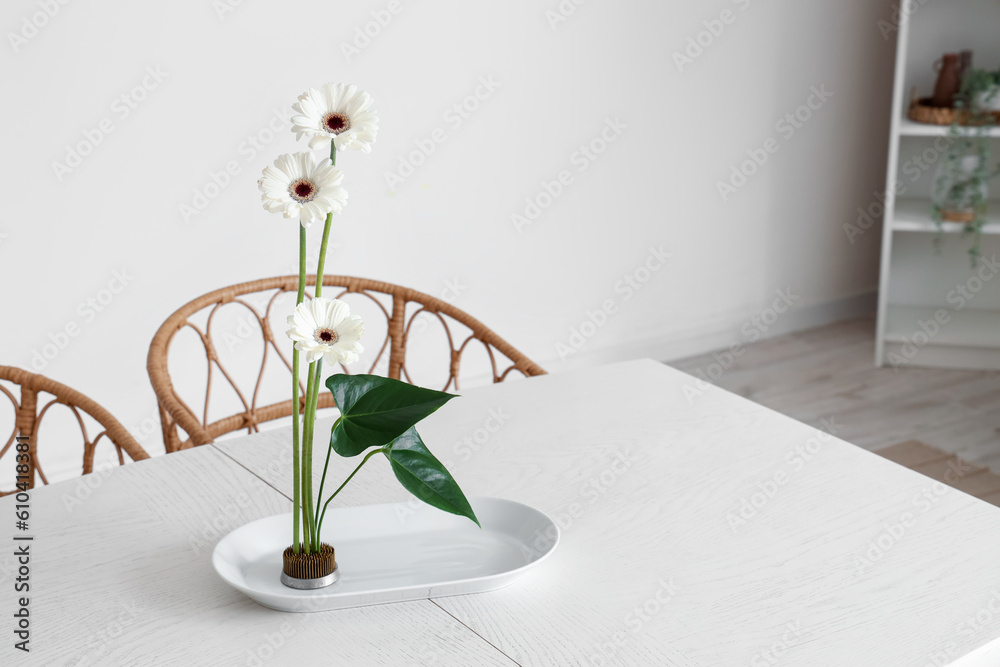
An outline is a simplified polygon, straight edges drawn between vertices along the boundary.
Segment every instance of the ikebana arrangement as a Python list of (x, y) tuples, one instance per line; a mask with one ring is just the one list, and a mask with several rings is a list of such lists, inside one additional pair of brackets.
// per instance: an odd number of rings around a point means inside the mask
[[(383, 454), (401, 485), (430, 506), (479, 522), (471, 505), (450, 473), (426, 447), (414, 426), (456, 396), (375, 375), (336, 373), (327, 378), (324, 386), (331, 391), (340, 414), (332, 428), (318, 490), (313, 488), (313, 440), (324, 362), (330, 367), (355, 363), (363, 352), (364, 323), (344, 301), (322, 297), (325, 262), (334, 214), (340, 214), (347, 200), (343, 174), (336, 164), (338, 153), (349, 149), (369, 154), (379, 126), (371, 95), (353, 85), (326, 83), (320, 90), (308, 89), (293, 106), (292, 129), (298, 140), (306, 139), (310, 149), (324, 149), (322, 158), (309, 151), (281, 155), (265, 169), (258, 183), (265, 209), (299, 221), (298, 256), (298, 286), (295, 312), (288, 317), (288, 336), (292, 342), (292, 435), (293, 507), (290, 545), (284, 550), (281, 582), (294, 589), (315, 589), (331, 585), (340, 577), (333, 546), (323, 541), (322, 524), (330, 503), (371, 458)], [(313, 296), (307, 300), (307, 230), (317, 221), (324, 221)], [(347, 459), (365, 454), (358, 465), (330, 495), (324, 495), (332, 452)], [(300, 397), (301, 355), (307, 362), (304, 396)]]

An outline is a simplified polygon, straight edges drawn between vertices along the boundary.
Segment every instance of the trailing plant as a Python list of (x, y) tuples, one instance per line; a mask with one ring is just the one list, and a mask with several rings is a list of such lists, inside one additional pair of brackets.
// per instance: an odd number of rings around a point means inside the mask
[[(990, 103), (997, 99), (1000, 88), (1000, 69), (995, 70), (971, 69), (964, 75), (959, 96), (967, 108), (971, 108), (984, 102)], [(981, 97), (984, 92), (986, 96)]]
[[(945, 152), (934, 186), (932, 201), (932, 218), (938, 230), (934, 245), (940, 250), (944, 240), (944, 222), (956, 217), (963, 225), (963, 235), (971, 238), (971, 245), (968, 251), (972, 267), (976, 266), (980, 258), (982, 230), (986, 222), (988, 181), (1000, 174), (1000, 164), (991, 166), (992, 156), (989, 131), (996, 126), (994, 114), (980, 106), (982, 102), (989, 100), (996, 94), (1000, 71), (971, 70), (963, 80), (962, 93), (956, 101), (957, 113), (948, 133), (949, 146)], [(985, 92), (991, 92), (986, 98), (980, 95)]]

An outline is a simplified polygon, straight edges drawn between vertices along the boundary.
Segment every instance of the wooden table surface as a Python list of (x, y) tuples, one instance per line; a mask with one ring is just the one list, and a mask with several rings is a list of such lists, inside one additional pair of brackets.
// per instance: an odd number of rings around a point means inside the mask
[[(290, 511), (291, 479), (288, 428), (239, 437), (32, 491), (30, 531), (15, 531), (15, 498), (0, 498), (0, 539), (31, 535), (30, 654), (13, 649), (17, 567), (10, 545), (0, 560), (3, 626), (0, 665), (292, 665), (458, 665), (853, 666), (1000, 665), (1000, 510), (821, 432), (653, 361), (637, 361), (472, 389), (421, 424), (423, 438), (471, 495), (500, 496), (536, 506), (561, 523), (563, 540), (552, 556), (511, 587), (488, 593), (310, 614), (286, 614), (265, 609), (224, 584), (211, 568), (211, 550), (222, 535), (254, 519)], [(407, 499), (384, 461), (364, 469), (340, 497), (342, 507)], [(353, 465), (337, 459), (330, 475), (339, 480)], [(321, 453), (327, 421), (317, 431), (317, 458)]]

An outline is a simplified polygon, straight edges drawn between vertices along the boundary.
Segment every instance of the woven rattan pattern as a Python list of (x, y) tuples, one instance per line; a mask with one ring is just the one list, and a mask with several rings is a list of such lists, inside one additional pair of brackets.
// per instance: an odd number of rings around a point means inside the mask
[[(147, 360), (147, 369), (158, 400), (165, 446), (168, 452), (211, 443), (218, 436), (241, 429), (256, 433), (259, 424), (292, 414), (292, 400), (261, 406), (257, 403), (267, 360), (273, 355), (291, 372), (289, 344), (283, 335), (276, 341), (271, 324), (272, 307), (279, 295), (297, 292), (298, 276), (285, 276), (248, 282), (220, 289), (192, 300), (169, 317), (154, 336)], [(388, 351), (388, 377), (412, 382), (406, 366), (407, 341), (415, 316), (425, 313), (437, 318), (444, 327), (451, 350), (449, 376), (443, 390), (457, 389), (463, 354), (471, 343), (485, 346), (492, 369), (493, 382), (502, 382), (513, 370), (530, 377), (546, 372), (480, 322), (441, 299), (398, 285), (356, 277), (325, 276), (322, 285), (339, 289), (338, 298), (348, 293), (369, 296), (387, 320), (387, 333), (368, 372), (373, 372)], [(262, 332), (265, 343), (260, 370), (252, 392), (241, 391), (219, 358), (211, 333), (211, 319), (222, 305), (239, 302), (251, 311)], [(193, 329), (200, 339), (208, 359), (208, 372), (204, 409), (201, 418), (177, 395), (168, 372), (168, 354), (174, 335), (186, 327)], [(243, 409), (235, 414), (210, 422), (208, 418), (213, 376), (217, 373), (236, 393)], [(449, 319), (459, 323), (472, 332), (463, 338), (453, 336)], [(256, 307), (244, 297), (272, 293), (263, 308)], [(209, 324), (201, 328), (190, 321), (193, 315), (207, 311)], [(319, 396), (318, 408), (334, 407), (332, 395), (325, 391)], [(391, 297), (391, 309), (374, 296), (387, 295)], [(417, 310), (407, 315), (407, 304), (416, 304)], [(315, 287), (315, 275), (307, 277), (308, 286)], [(300, 409), (304, 402), (304, 386), (300, 392)], [(187, 433), (186, 440), (178, 431)]]

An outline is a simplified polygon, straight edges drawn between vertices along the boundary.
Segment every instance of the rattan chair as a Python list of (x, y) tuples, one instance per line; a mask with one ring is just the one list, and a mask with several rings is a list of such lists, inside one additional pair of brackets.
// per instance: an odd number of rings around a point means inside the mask
[[(19, 398), (6, 386), (0, 383), (0, 393), (6, 395), (13, 405), (15, 412), (15, 422), (13, 430), (0, 453), (0, 457), (16, 455), (15, 441), (18, 435), (28, 438), (28, 488), (34, 488), (36, 479), (47, 485), (48, 480), (37, 456), (37, 435), (40, 424), (53, 405), (64, 405), (72, 412), (80, 428), (84, 443), (82, 473), (87, 474), (93, 473), (95, 452), (100, 439), (107, 437), (116, 449), (119, 464), (125, 464), (125, 453), (133, 462), (149, 458), (148, 454), (117, 419), (90, 398), (67, 386), (40, 375), (9, 366), (0, 366), (0, 379), (14, 384), (21, 390)], [(91, 440), (82, 413), (86, 414), (104, 429)], [(40, 397), (42, 393), (52, 395), (39, 410)], [(0, 491), (0, 495), (10, 495), (12, 491)]]
[[(292, 415), (292, 399), (259, 406), (260, 391), (268, 358), (274, 353), (291, 375), (290, 343), (284, 335), (286, 312), (273, 313), (275, 301), (281, 297), (294, 299), (298, 283), (298, 276), (286, 276), (248, 282), (220, 289), (192, 300), (170, 316), (154, 335), (148, 355), (147, 369), (158, 400), (165, 447), (170, 452), (210, 443), (223, 434), (243, 429), (249, 433), (258, 432), (258, 424)], [(542, 375), (546, 372), (477, 320), (441, 299), (398, 285), (355, 277), (325, 276), (323, 281), (326, 297), (364, 297), (376, 304), (374, 311), (385, 317), (386, 333), (369, 368), (355, 370), (413, 382), (407, 367), (407, 344), (415, 319), (422, 313), (441, 321), (450, 351), (450, 366), (443, 390), (458, 389), (462, 358), (473, 341), (481, 343), (487, 354), (493, 382), (503, 382), (513, 370), (525, 376)], [(220, 358), (212, 333), (213, 321), (220, 308), (228, 304), (237, 304), (248, 309), (263, 338), (263, 353), (253, 389), (241, 390)], [(168, 355), (176, 334), (189, 326), (196, 333), (207, 358), (207, 381), (204, 390), (204, 408), (200, 417), (177, 394), (168, 369)], [(209, 417), (213, 375), (217, 371), (236, 394), (240, 409), (234, 414), (215, 419)], [(334, 407), (333, 396), (325, 391), (320, 394), (318, 408)], [(366, 319), (365, 347), (374, 351), (371, 339), (372, 320)], [(462, 338), (453, 337), (452, 327), (457, 324), (464, 330)], [(276, 338), (270, 322), (274, 315), (279, 334)], [(192, 322), (192, 318), (206, 316), (203, 326)], [(315, 275), (307, 277), (308, 287), (315, 287)], [(251, 303), (251, 295), (259, 298), (258, 306)], [(304, 405), (304, 390), (300, 390), (300, 405)], [(178, 428), (187, 433), (187, 439), (182, 438)]]

